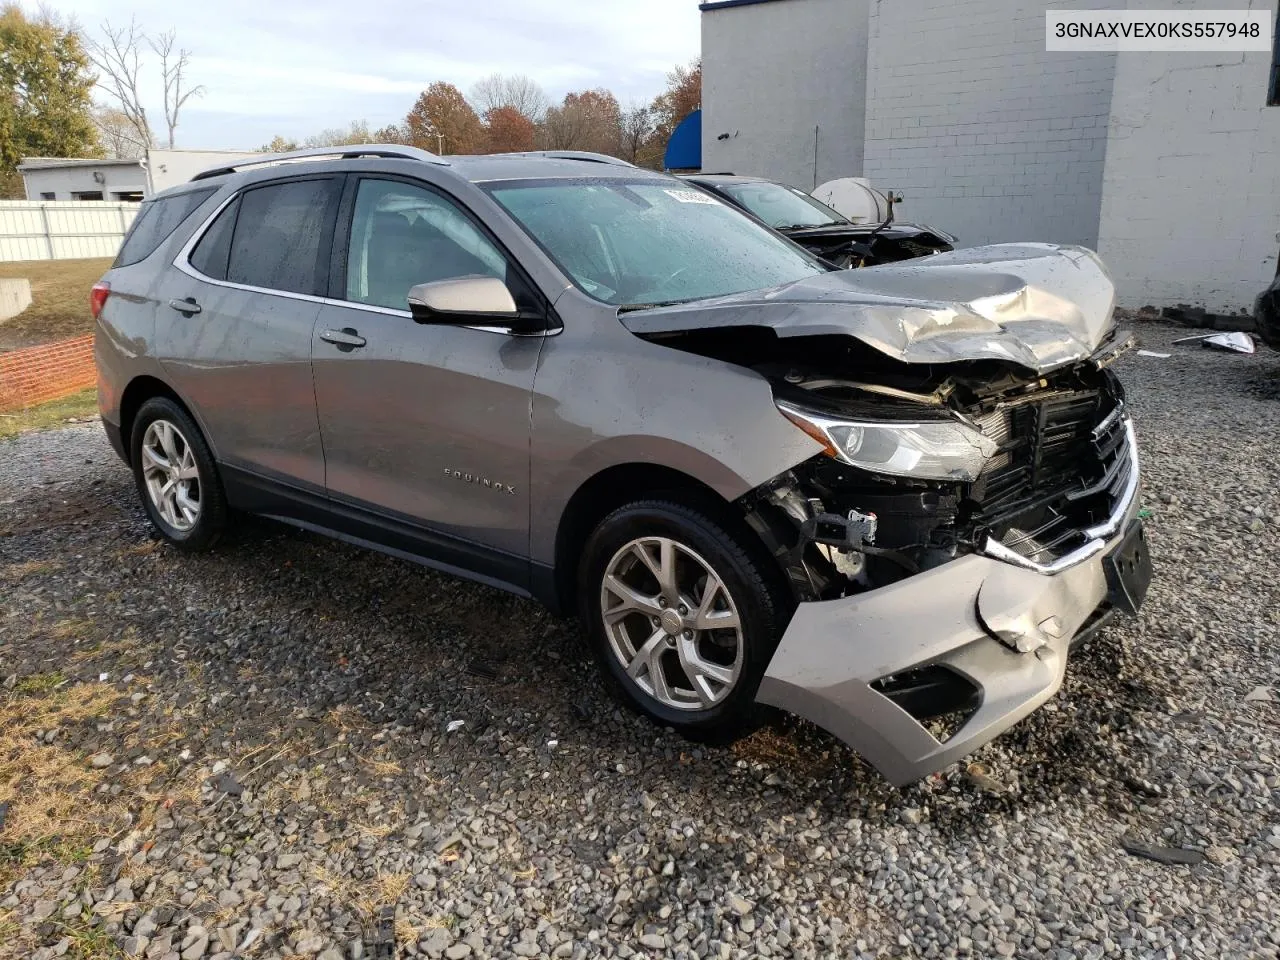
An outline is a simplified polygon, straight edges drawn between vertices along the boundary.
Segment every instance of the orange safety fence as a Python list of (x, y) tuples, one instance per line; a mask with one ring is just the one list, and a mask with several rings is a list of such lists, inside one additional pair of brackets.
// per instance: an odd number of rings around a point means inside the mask
[(0, 354), (0, 412), (17, 410), (60, 398), (94, 385), (96, 378), (92, 333), (58, 342)]

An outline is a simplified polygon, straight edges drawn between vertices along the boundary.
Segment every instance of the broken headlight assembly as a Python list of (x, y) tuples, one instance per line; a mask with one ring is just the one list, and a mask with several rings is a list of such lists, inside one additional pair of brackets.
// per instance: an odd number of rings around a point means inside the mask
[(838, 418), (776, 400), (778, 410), (799, 428), (821, 444), (829, 456), (872, 473), (937, 480), (974, 481), (997, 451), (997, 442), (958, 420), (869, 421)]

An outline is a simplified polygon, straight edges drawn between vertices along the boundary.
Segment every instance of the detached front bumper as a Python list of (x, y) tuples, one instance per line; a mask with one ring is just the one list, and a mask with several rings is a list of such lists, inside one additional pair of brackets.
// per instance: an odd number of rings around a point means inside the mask
[[(982, 554), (970, 554), (891, 585), (843, 599), (800, 604), (765, 673), (756, 699), (809, 719), (849, 744), (895, 785), (905, 785), (949, 765), (989, 741), (1042, 705), (1062, 684), (1072, 639), (1095, 624), (1095, 616), (1116, 595), (1114, 569), (1109, 581), (1108, 566), (1132, 528), (1138, 509), (1136, 447), (1131, 444), (1133, 460), (1129, 486), (1108, 523), (1095, 527), (1092, 545), (1063, 564), (1040, 567)], [(922, 713), (892, 685), (903, 676), (959, 679), (956, 685), (972, 692), (967, 720), (944, 740), (935, 737), (917, 715)], [(930, 685), (920, 684), (915, 703), (930, 700)]]

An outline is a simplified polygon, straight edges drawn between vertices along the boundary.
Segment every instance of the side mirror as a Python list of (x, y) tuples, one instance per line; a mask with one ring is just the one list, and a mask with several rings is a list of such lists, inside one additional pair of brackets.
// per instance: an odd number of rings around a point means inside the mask
[(492, 277), (468, 276), (416, 285), (408, 292), (408, 305), (415, 321), (421, 323), (448, 324), (470, 324), (485, 320), (493, 320), (504, 326), (513, 326), (520, 316), (515, 301), (504, 282)]

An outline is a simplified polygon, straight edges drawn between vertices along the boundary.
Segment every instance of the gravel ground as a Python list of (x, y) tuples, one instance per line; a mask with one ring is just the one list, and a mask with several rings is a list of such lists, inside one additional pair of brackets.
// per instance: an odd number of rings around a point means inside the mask
[[(9, 823), (0, 829), (0, 955), (196, 957), (519, 957), (1134, 956), (1276, 957), (1280, 948), (1280, 646), (1280, 574), (1275, 545), (1280, 506), (1273, 465), (1280, 434), (1280, 361), (1264, 348), (1253, 358), (1167, 344), (1186, 331), (1150, 324), (1140, 328), (1145, 347), (1174, 353), (1170, 359), (1130, 356), (1121, 363), (1139, 419), (1157, 576), (1140, 619), (1114, 625), (1078, 654), (1061, 695), (976, 756), (989, 777), (957, 768), (900, 792), (886, 786), (846, 748), (805, 724), (784, 719), (731, 747), (697, 747), (611, 705), (573, 627), (528, 602), (267, 522), (246, 522), (216, 554), (187, 558), (153, 541), (127, 474), (93, 424), (0, 444), (0, 767)], [(1191, 864), (1157, 862), (1125, 851), (1132, 840), (1190, 852)]]

